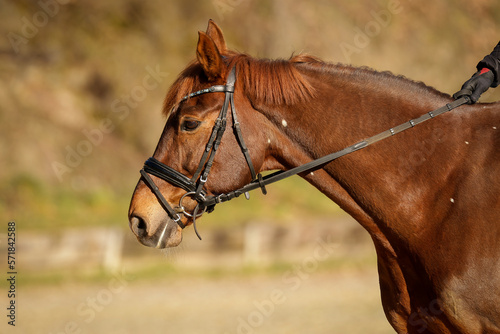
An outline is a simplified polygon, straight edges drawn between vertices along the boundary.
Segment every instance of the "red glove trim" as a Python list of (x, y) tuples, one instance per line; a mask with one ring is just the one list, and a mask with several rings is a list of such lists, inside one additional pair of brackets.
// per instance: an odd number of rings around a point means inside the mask
[(481, 75), (490, 71), (490, 69), (486, 68), (482, 68), (479, 74)]

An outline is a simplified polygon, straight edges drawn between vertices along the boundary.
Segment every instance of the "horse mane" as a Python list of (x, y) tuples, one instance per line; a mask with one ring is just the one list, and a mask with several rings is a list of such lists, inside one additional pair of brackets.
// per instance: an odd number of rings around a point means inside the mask
[(167, 93), (163, 106), (163, 114), (168, 118), (173, 108), (178, 105), (182, 98), (195, 91), (196, 91), (195, 87), (199, 87), (198, 78), (204, 74), (202, 69), (199, 63), (195, 62), (191, 62), (180, 74), (178, 78), (174, 82)]
[(397, 75), (390, 71), (378, 71), (367, 66), (360, 66), (358, 67), (340, 63), (334, 64), (320, 61), (309, 65), (316, 65), (320, 64), (322, 70), (338, 77), (345, 77), (346, 80), (353, 81), (357, 81), (365, 85), (369, 84), (376, 85), (386, 91), (398, 91), (402, 94), (410, 95), (411, 94), (428, 94), (447, 99), (452, 97), (448, 94), (444, 93), (428, 85), (421, 81), (417, 81), (410, 79), (403, 75)]
[[(406, 87), (410, 92), (419, 94), (429, 93), (450, 99), (450, 96), (420, 82), (414, 81), (400, 75), (395, 75), (389, 71), (380, 72), (367, 67), (356, 67), (349, 65), (327, 63), (313, 56), (305, 54), (292, 55), (289, 59), (257, 59), (245, 54), (232, 52), (224, 57), (229, 69), (236, 65), (237, 73), (237, 85), (242, 83), (245, 94), (255, 103), (260, 103), (274, 105), (291, 105), (306, 101), (315, 96), (315, 89), (299, 70), (296, 65), (303, 64), (321, 71), (325, 71), (335, 75), (348, 76), (348, 80), (356, 80), (367, 83), (376, 79), (377, 82), (394, 87)], [(177, 105), (183, 97), (193, 92), (206, 87), (206, 78), (200, 65), (197, 61), (193, 61), (181, 73), (168, 92), (164, 102), (163, 113), (168, 117), (173, 107)]]
[(235, 65), (237, 70), (238, 76), (243, 82), (244, 91), (254, 102), (272, 105), (291, 105), (308, 100), (310, 98), (314, 97), (314, 88), (311, 84), (300, 72), (297, 68), (297, 65), (303, 63), (314, 63), (318, 61), (316, 58), (305, 55), (300, 55), (292, 56), (289, 60), (281, 59), (272, 60), (270, 59), (256, 59), (246, 55), (237, 55), (232, 61)]
[(360, 80), (367, 82), (371, 77), (376, 76), (376, 79), (386, 87), (395, 87), (403, 94), (429, 94), (449, 99), (451, 96), (438, 90), (433, 87), (428, 85), (421, 81), (417, 81), (410, 79), (403, 75), (397, 75), (389, 71), (378, 71), (366, 66), (356, 68), (356, 74)]
[[(305, 79), (296, 67), (297, 64), (318, 62), (319, 60), (311, 56), (303, 55), (292, 56), (289, 60), (281, 59), (274, 60), (268, 59), (257, 59), (245, 54), (233, 54), (232, 57), (225, 57), (229, 68), (236, 65), (237, 77), (237, 85), (242, 81), (243, 89), (253, 102), (277, 105), (292, 105), (306, 100), (314, 96), (314, 89), (310, 83)], [(195, 61), (187, 66), (172, 85), (164, 101), (163, 113), (168, 116), (172, 108), (178, 104), (183, 97), (202, 88), (201, 81), (206, 80), (204, 73), (199, 63)]]

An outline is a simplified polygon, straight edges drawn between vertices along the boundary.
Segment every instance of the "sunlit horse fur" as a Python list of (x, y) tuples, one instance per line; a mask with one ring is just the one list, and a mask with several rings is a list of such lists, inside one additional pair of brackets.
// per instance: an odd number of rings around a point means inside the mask
[[(463, 106), (398, 135), (339, 159), (303, 177), (357, 220), (371, 235), (377, 252), (382, 302), (388, 320), (398, 333), (500, 333), (500, 104), (495, 103)], [(193, 175), (223, 101), (223, 93), (204, 94), (180, 103), (186, 94), (214, 85), (224, 84), (231, 67), (237, 67), (235, 103), (244, 138), (250, 150), (252, 161), (257, 171), (291, 168), (338, 150), (451, 102), (451, 97), (423, 84), (400, 77), (363, 68), (329, 64), (312, 57), (299, 55), (287, 60), (262, 60), (228, 50), (220, 28), (210, 20), (206, 34), (200, 31), (196, 60), (183, 71), (168, 93), (164, 105), (167, 123), (154, 154), (156, 159), (186, 175)], [(177, 246), (182, 240), (181, 228), (170, 220), (148, 187), (140, 180), (133, 195), (129, 212), (131, 228), (142, 244), (156, 246), (161, 229), (167, 224), (163, 247)], [(205, 189), (210, 194), (224, 193), (238, 188), (251, 181), (249, 171), (233, 132), (226, 130)], [(154, 178), (165, 198), (174, 207), (185, 192), (159, 179)], [(201, 122), (195, 130), (186, 129), (186, 121)], [(183, 223), (190, 224), (189, 218), (183, 217)]]

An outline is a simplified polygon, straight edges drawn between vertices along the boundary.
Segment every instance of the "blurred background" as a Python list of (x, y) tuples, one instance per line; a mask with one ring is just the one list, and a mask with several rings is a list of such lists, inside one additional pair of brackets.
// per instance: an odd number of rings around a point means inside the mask
[[(181, 70), (194, 58), (198, 30), (205, 30), (210, 17), (223, 29), (229, 48), (258, 57), (283, 58), (302, 52), (313, 54), (328, 62), (352, 64), (400, 74), (452, 94), (474, 73), (477, 62), (490, 52), (499, 40), (500, 2), (493, 0), (421, 0), (316, 0), (276, 1), (253, 0), (83, 1), (71, 0), (1, 0), (0, 5), (0, 193), (0, 254), (7, 254), (7, 227), (9, 221), (16, 221), (17, 309), (16, 329), (9, 326), (2, 313), (1, 333), (157, 333), (393, 333), (384, 316), (380, 301), (374, 248), (367, 233), (330, 201), (298, 177), (269, 186), (267, 197), (254, 192), (250, 201), (240, 199), (221, 206), (198, 223), (204, 241), (198, 241), (192, 229), (185, 229), (183, 243), (177, 249), (162, 251), (142, 247), (128, 229), (127, 209), (144, 160), (152, 154), (166, 119), (160, 114), (164, 95)], [(500, 100), (500, 91), (491, 90), (482, 96), (482, 102)], [(8, 306), (7, 292), (0, 293), (1, 310)], [(1, 280), (2, 291), (8, 287), (5, 279)], [(0, 264), (6, 277), (7, 262)]]

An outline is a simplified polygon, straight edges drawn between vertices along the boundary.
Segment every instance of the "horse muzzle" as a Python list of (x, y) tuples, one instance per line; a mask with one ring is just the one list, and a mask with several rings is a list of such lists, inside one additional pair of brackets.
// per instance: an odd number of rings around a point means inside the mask
[(132, 214), (129, 218), (129, 227), (140, 243), (146, 246), (160, 249), (178, 246), (182, 240), (182, 230), (176, 222), (169, 218), (167, 218), (160, 220), (160, 224), (153, 230), (153, 224), (145, 218), (135, 214)]

